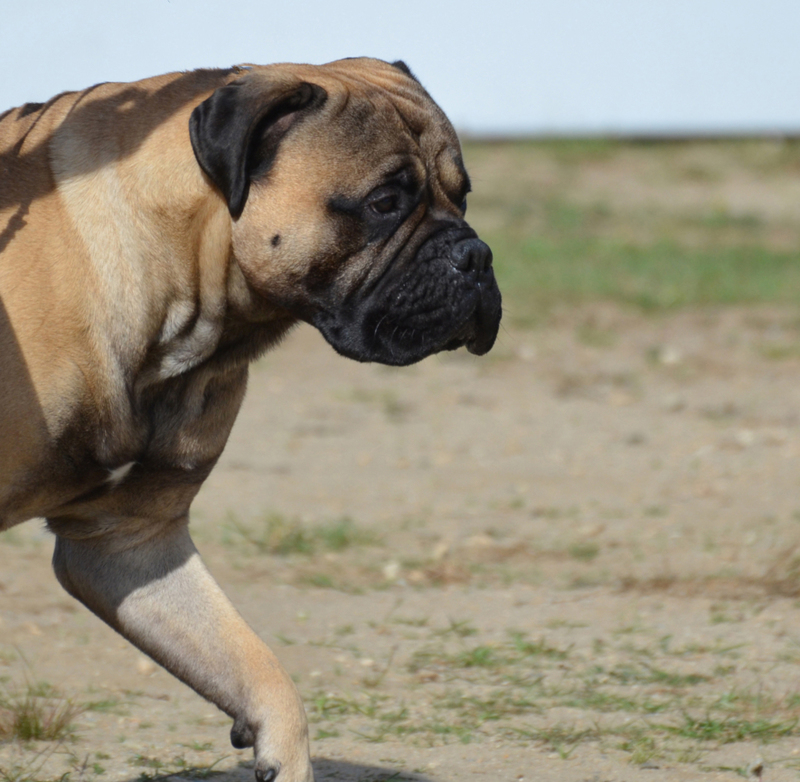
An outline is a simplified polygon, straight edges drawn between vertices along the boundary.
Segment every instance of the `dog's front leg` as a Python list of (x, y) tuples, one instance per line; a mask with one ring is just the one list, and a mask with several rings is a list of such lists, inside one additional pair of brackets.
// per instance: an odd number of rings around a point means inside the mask
[(80, 540), (65, 537), (69, 527), (59, 520), (54, 558), (55, 573), (66, 590), (162, 666), (235, 719), (230, 738), (235, 747), (255, 746), (256, 777), (259, 782), (314, 782), (308, 751), (308, 730), (303, 706), (295, 685), (273, 654), (238, 614), (204, 566), (190, 538), (185, 519), (146, 539), (123, 538), (116, 534)]

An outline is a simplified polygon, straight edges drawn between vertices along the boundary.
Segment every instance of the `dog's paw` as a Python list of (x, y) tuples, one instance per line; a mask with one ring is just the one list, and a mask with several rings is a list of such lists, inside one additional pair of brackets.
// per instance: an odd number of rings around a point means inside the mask
[(280, 770), (281, 766), (280, 762), (275, 762), (272, 764), (262, 766), (260, 765), (255, 768), (255, 776), (256, 782), (274, 782), (276, 779)]
[(255, 782), (314, 782), (314, 773), (310, 763), (307, 758), (302, 762), (283, 765), (280, 761), (263, 758), (256, 761), (255, 770)]
[[(298, 709), (289, 709), (284, 701), (281, 708), (263, 709), (257, 712), (237, 717), (231, 730), (231, 740), (234, 747), (241, 748), (253, 746), (255, 758), (255, 782), (314, 782), (314, 774), (309, 754), (307, 721), (298, 696), (295, 701)], [(289, 692), (294, 696), (296, 689)]]

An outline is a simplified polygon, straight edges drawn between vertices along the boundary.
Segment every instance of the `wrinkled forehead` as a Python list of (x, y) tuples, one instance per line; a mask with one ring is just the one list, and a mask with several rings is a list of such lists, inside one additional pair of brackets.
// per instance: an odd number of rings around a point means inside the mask
[(381, 60), (360, 57), (332, 62), (325, 65), (275, 65), (264, 68), (264, 77), (267, 81), (286, 69), (285, 76), (317, 84), (329, 95), (322, 113), (334, 133), (338, 125), (344, 137), (356, 143), (378, 143), (382, 135), (390, 134), (396, 144), (398, 137), (405, 135), (428, 157), (436, 157), (445, 147), (451, 147), (459, 156), (461, 151), (455, 131), (446, 116), (420, 83), (398, 68)]
[(320, 77), (330, 77), (329, 93), (335, 102), (344, 100), (371, 104), (375, 112), (384, 116), (394, 112), (412, 137), (424, 140), (428, 146), (432, 143), (458, 145), (457, 137), (452, 126), (444, 113), (418, 81), (400, 69), (382, 61), (361, 58), (338, 61), (319, 67)]
[(458, 189), (466, 177), (458, 138), (448, 118), (419, 83), (398, 68), (381, 61), (361, 58), (339, 61), (314, 68), (315, 73), (301, 76), (318, 82), (329, 94), (324, 110), (328, 140), (338, 151), (349, 150), (350, 154), (361, 157), (366, 147), (375, 162), (383, 154), (386, 167), (391, 168), (395, 159), (406, 158), (424, 169), (421, 174), (428, 177), (435, 171), (438, 178), (445, 181), (448, 189)]
[(368, 192), (380, 179), (406, 167), (416, 168), (419, 181), (438, 182), (443, 194), (460, 193), (469, 188), (457, 135), (445, 114), (417, 81), (402, 70), (386, 62), (365, 58), (335, 61), (326, 65), (281, 64), (266, 66), (253, 66), (251, 78), (270, 86), (277, 80), (295, 83), (299, 80), (319, 85), (328, 95), (320, 109), (309, 114), (283, 143), (279, 159), (299, 158), (297, 170), (313, 164), (318, 179), (329, 179), (331, 183), (351, 183), (352, 187)]

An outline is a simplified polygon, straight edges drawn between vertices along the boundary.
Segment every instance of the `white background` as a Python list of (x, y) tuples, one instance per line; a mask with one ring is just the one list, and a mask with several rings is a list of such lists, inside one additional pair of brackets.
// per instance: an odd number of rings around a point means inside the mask
[(0, 10), (0, 110), (28, 101), (42, 101), (62, 90), (83, 88), (102, 80), (131, 80), (167, 71), (248, 62), (302, 61), (319, 63), (346, 56), (366, 55), (406, 60), (460, 130), (477, 134), (591, 134), (800, 133), (800, 0), (518, 0), (445, 0), (292, 0), (282, 3), (266, 0), (39, 0), (6, 2)]

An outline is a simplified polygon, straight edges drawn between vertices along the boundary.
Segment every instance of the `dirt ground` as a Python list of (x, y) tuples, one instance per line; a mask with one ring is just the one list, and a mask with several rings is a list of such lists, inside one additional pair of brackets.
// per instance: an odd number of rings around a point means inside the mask
[[(197, 546), (230, 597), (294, 675), (308, 706), (317, 782), (369, 780), (618, 782), (739, 779), (792, 780), (800, 776), (800, 496), (800, 324), (795, 313), (775, 309), (706, 311), (647, 317), (608, 306), (562, 312), (534, 331), (503, 330), (495, 351), (480, 360), (458, 351), (399, 371), (340, 359), (311, 329), (301, 329), (254, 367), (247, 399), (226, 452), (194, 504), (193, 527)], [(35, 521), (0, 536), (0, 716), (7, 724), (27, 704), (51, 720), (71, 708), (54, 740), (0, 742), (0, 780), (138, 780), (173, 774), (186, 778), (251, 779), (250, 753), (229, 748), (229, 720), (149, 661), (60, 590), (49, 568), (52, 540)]]

